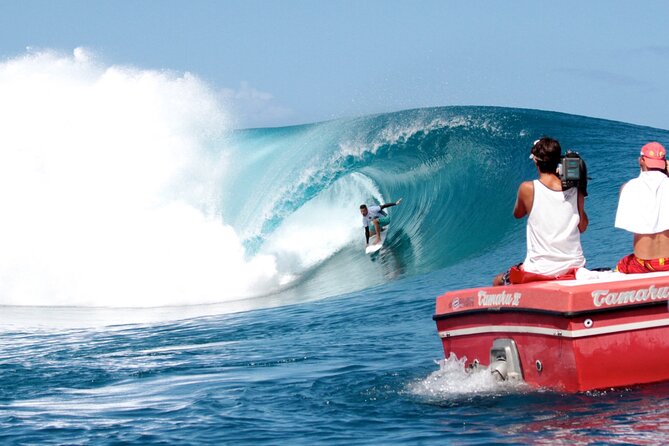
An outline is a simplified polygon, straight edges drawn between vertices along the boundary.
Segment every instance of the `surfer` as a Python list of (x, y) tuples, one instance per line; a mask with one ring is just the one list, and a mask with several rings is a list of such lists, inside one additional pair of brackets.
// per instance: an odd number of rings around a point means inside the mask
[[(370, 235), (376, 235), (375, 243), (381, 243), (381, 227), (389, 225), (389, 219), (387, 213), (382, 210), (394, 206), (401, 204), (402, 198), (401, 198), (393, 203), (388, 203), (380, 205), (369, 206), (368, 208), (366, 204), (360, 204), (360, 212), (362, 215), (362, 222), (365, 230), (366, 244), (367, 246), (369, 243)], [(374, 232), (371, 232), (370, 227), (370, 223), (373, 224)]]
[(585, 260), (580, 241), (580, 233), (584, 232), (589, 224), (584, 208), (585, 191), (578, 187), (564, 188), (561, 179), (556, 172), (562, 158), (560, 143), (556, 140), (546, 136), (534, 142), (530, 157), (536, 165), (539, 176), (538, 180), (523, 182), (519, 187), (513, 214), (516, 218), (528, 217), (526, 230), (527, 238), (526, 258), (523, 263), (512, 267), (505, 273), (498, 274), (492, 281), (495, 286), (539, 280), (549, 280), (557, 278), (566, 278), (570, 274), (574, 274), (576, 269), (585, 265)]
[(626, 183), (621, 189), (614, 227), (624, 229), (634, 234), (633, 243), (633, 253), (621, 258), (616, 267), (619, 272), (626, 273), (642, 273), (658, 271), (669, 271), (669, 178), (667, 177), (666, 152), (665, 148), (658, 142), (650, 142), (641, 148), (639, 163), (641, 170), (639, 176)]

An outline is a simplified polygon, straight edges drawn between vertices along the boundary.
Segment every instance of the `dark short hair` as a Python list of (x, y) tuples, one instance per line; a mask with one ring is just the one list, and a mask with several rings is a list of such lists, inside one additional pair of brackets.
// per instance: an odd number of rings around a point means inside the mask
[(534, 156), (537, 162), (540, 172), (545, 173), (555, 173), (560, 162), (561, 158), (561, 147), (558, 141), (549, 137), (543, 137), (536, 141), (531, 150), (531, 152)]
[(360, 207), (360, 209), (367, 209), (367, 208), (366, 204), (361, 204)]

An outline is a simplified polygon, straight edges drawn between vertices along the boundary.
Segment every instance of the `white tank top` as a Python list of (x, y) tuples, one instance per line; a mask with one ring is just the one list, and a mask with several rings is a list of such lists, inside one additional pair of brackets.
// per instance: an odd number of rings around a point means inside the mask
[(526, 271), (539, 274), (553, 276), (562, 274), (575, 267), (581, 267), (585, 265), (585, 260), (580, 241), (578, 203), (578, 193), (577, 188), (571, 188), (565, 191), (553, 191), (538, 180), (533, 180), (534, 196), (532, 208), (528, 217), (526, 233), (527, 241), (527, 253), (523, 266)]

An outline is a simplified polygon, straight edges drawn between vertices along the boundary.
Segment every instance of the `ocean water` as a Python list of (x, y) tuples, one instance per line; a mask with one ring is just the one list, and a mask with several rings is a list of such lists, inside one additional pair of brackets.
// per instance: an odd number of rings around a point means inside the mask
[[(669, 383), (570, 395), (495, 382), (485, 373), (466, 374), (459, 358), (445, 358), (432, 318), (435, 297), (447, 290), (481, 285), (525, 255), (524, 221), (514, 221), (511, 212), (518, 183), (536, 175), (528, 156), (532, 141), (547, 134), (587, 159), (590, 179), (586, 208), (591, 225), (581, 238), (589, 267), (611, 266), (631, 249), (631, 236), (612, 228), (619, 187), (638, 173), (638, 149), (650, 139), (669, 144), (669, 131), (562, 113), (493, 107), (442, 107), (402, 111), (292, 127), (234, 130), (234, 119), (212, 89), (194, 76), (109, 65), (78, 49), (72, 57), (42, 51), (0, 63), (0, 181), (0, 206), (4, 209), (0, 245), (0, 438), (2, 444), (383, 444), (664, 443), (669, 435)], [(402, 197), (402, 205), (392, 209), (388, 241), (378, 257), (365, 256), (358, 204), (392, 201)]]

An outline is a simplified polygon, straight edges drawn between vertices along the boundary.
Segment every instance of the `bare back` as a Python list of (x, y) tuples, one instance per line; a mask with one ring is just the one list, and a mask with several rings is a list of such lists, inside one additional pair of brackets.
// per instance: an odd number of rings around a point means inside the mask
[(648, 260), (662, 258), (669, 258), (669, 230), (656, 234), (634, 234), (634, 253), (637, 258)]

